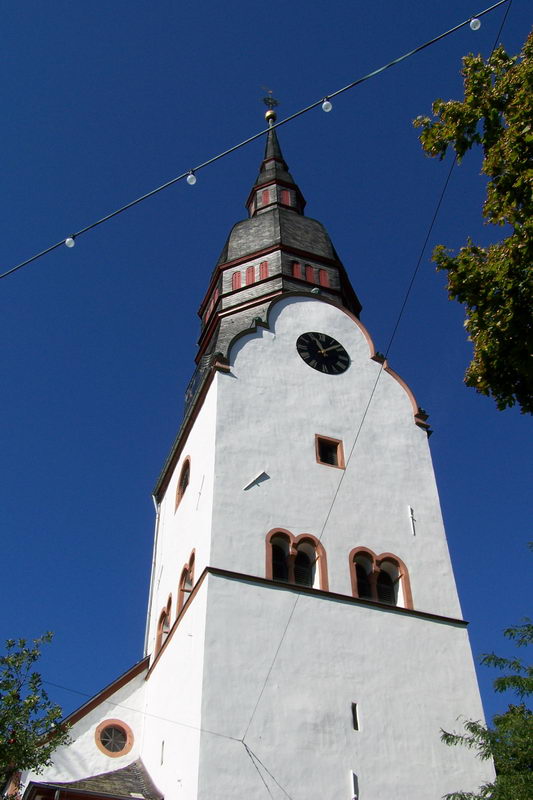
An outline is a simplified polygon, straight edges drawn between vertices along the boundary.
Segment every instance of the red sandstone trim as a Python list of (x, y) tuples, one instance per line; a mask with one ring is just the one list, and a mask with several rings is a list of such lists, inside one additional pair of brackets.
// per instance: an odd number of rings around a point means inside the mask
[[(95, 731), (95, 742), (99, 750), (107, 756), (113, 758), (123, 756), (130, 752), (133, 746), (134, 739), (132, 730), (126, 723), (118, 719), (106, 719), (98, 725)], [(115, 726), (122, 729), (126, 735), (126, 742), (124, 747), (122, 750), (115, 752), (111, 752), (104, 747), (100, 740), (100, 736), (103, 730), (109, 726)]]
[(353, 597), (358, 597), (359, 593), (358, 591), (357, 578), (355, 564), (355, 556), (362, 554), (367, 555), (372, 563), (372, 571), (369, 577), (374, 602), (379, 602), (377, 598), (377, 578), (381, 564), (386, 560), (397, 566), (399, 574), (398, 578), (401, 582), (404, 606), (402, 608), (413, 610), (413, 605), (412, 594), (408, 570), (405, 564), (399, 557), (394, 554), (387, 552), (376, 555), (370, 548), (363, 546), (359, 546), (351, 550), (349, 557), (349, 566)]
[[(315, 454), (317, 463), (334, 468), (345, 469), (345, 462), (343, 444), (342, 440), (337, 439), (317, 434), (315, 434)], [(320, 441), (323, 441), (333, 443), (337, 445), (337, 454), (338, 464), (333, 464), (321, 460), (319, 444)]]
[(311, 534), (303, 533), (295, 537), (291, 532), (286, 529), (280, 528), (274, 528), (266, 535), (266, 551), (265, 574), (267, 579), (273, 580), (272, 549), (272, 539), (280, 536), (287, 539), (289, 546), (288, 566), (289, 576), (288, 580), (290, 584), (295, 584), (294, 577), (294, 565), (298, 550), (298, 545), (305, 542), (309, 542), (317, 554), (316, 561), (318, 565), (319, 575), (320, 590), (329, 591), (327, 563), (327, 558), (325, 550), (320, 540)]

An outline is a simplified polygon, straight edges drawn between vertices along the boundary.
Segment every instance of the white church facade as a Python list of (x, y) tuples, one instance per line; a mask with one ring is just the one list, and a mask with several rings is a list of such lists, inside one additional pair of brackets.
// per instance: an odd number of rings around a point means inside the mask
[(71, 743), (56, 752), (53, 765), (40, 775), (21, 775), (23, 800), (94, 800), (98, 798), (161, 800), (248, 800), (261, 797), (326, 800), (436, 800), (448, 791), (472, 790), (493, 777), (492, 766), (465, 749), (448, 747), (440, 741), (440, 729), (456, 729), (458, 717), (484, 718), (467, 633), (458, 600), (428, 444), (428, 425), (409, 388), (378, 354), (359, 318), (360, 304), (324, 226), (303, 214), (305, 201), (284, 160), (274, 128), (270, 129), (260, 173), (247, 201), (248, 218), (234, 226), (213, 273), (200, 313), (202, 325), (196, 371), (188, 390), (185, 417), (154, 491), (157, 513), (144, 659), (69, 717)]

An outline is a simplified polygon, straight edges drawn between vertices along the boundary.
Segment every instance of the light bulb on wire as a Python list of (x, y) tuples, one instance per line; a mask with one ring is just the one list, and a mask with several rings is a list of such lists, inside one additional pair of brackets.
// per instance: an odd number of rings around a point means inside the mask
[(75, 245), (75, 241), (73, 237), (70, 236), (66, 238), (64, 244), (69, 248), (73, 248)]
[(323, 102), (321, 107), (324, 112), (330, 112), (333, 108), (332, 104), (328, 98), (326, 97)]
[(193, 171), (191, 170), (188, 175), (186, 179), (187, 183), (191, 186), (195, 185), (197, 181), (197, 179)]
[(473, 17), (470, 21), (469, 25), (472, 31), (476, 31), (480, 29), (481, 25), (481, 21), (477, 18)]

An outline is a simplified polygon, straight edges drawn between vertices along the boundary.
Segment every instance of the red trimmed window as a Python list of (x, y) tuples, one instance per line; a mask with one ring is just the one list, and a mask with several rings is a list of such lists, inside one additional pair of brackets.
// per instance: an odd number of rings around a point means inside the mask
[(268, 261), (262, 261), (260, 264), (260, 280), (267, 278), (268, 278)]
[(233, 273), (232, 278), (232, 290), (236, 290), (241, 288), (241, 271), (237, 271)]
[(262, 205), (268, 205), (270, 201), (270, 190), (266, 189), (262, 191), (262, 196), (261, 194), (262, 200)]
[(290, 193), (287, 189), (282, 189), (281, 192), (281, 203), (285, 205), (291, 205), (291, 198)]
[(320, 285), (325, 287), (329, 287), (329, 276), (327, 271), (323, 269), (319, 269), (319, 283)]
[(377, 556), (368, 548), (356, 548), (350, 555), (350, 564), (353, 594), (362, 599), (368, 599), (395, 606), (399, 605), (408, 608), (413, 608), (409, 578), (407, 568), (394, 554), (386, 553)]
[(254, 266), (250, 266), (246, 268), (246, 285), (250, 285), (254, 283), (255, 281), (255, 270)]
[(311, 282), (315, 282), (314, 268), (310, 265), (306, 265), (305, 268), (305, 276), (307, 281)]
[(292, 263), (292, 275), (297, 278), (302, 278), (302, 266), (300, 262), (294, 261)]
[(179, 584), (178, 595), (178, 602), (177, 613), (179, 613), (185, 604), (194, 586), (194, 572), (195, 552), (193, 550), (190, 556), (188, 564), (185, 564), (182, 570)]
[(190, 458), (187, 457), (184, 462), (182, 467), (177, 485), (176, 491), (175, 506), (175, 510), (177, 509), (189, 484), (190, 478)]
[(266, 578), (274, 580), (328, 590), (326, 554), (322, 545), (315, 537), (309, 534), (305, 534), (295, 537), (287, 530), (274, 530), (267, 535), (266, 544)]

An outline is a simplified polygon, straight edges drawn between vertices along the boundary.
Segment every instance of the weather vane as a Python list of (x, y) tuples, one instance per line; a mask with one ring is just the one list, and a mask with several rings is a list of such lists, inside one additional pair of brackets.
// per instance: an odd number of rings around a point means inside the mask
[(268, 122), (270, 126), (277, 118), (276, 112), (273, 110), (279, 105), (279, 101), (273, 97), (273, 91), (265, 87), (261, 87), (268, 93), (263, 99), (264, 104), (266, 105), (268, 110), (265, 114), (265, 118)]

